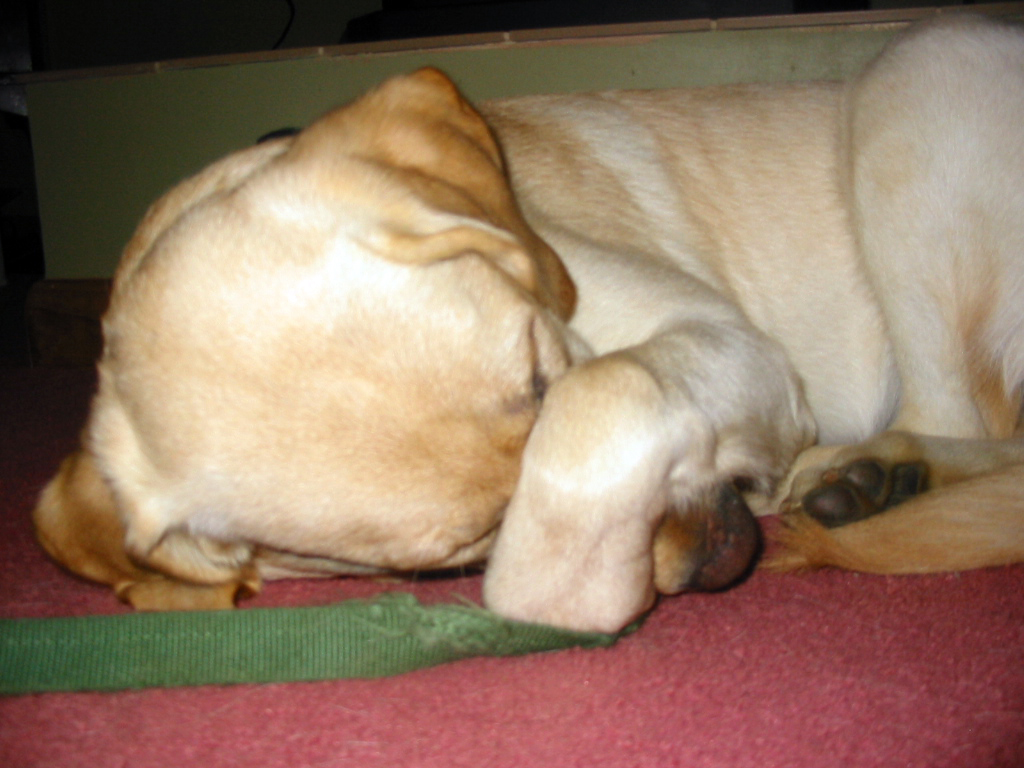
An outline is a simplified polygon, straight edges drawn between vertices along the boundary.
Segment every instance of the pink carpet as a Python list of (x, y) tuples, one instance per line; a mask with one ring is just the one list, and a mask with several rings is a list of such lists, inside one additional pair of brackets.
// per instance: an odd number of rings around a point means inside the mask
[[(158, 690), (112, 694), (47, 694), (0, 699), (0, 766), (82, 766), (87, 768), (169, 766), (300, 768), (307, 766), (434, 766), (443, 767), (684, 766), (688, 768), (869, 768), (1011, 768), (1024, 765), (1024, 566), (952, 575), (888, 578), (833, 572), (788, 576), (760, 574), (725, 594), (686, 596), (662, 602), (640, 631), (609, 650), (556, 652), (510, 659), (475, 659), (382, 680)], [(28, 516), (35, 494), (74, 444), (92, 386), (92, 375), (83, 371), (0, 369), (0, 617), (75, 615), (124, 612), (109, 591), (75, 580), (47, 561), (33, 541)], [(392, 589), (411, 590), (426, 601), (449, 600), (454, 594), (479, 599), (479, 577), (385, 585), (347, 580), (274, 583), (251, 605), (320, 604)]]

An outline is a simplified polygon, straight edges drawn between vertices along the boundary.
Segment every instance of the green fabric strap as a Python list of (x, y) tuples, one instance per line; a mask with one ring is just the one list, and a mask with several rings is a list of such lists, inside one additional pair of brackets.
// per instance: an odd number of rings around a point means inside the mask
[(423, 606), (412, 594), (389, 592), (372, 601), (347, 601), (324, 607), (283, 608), (40, 619), (9, 619), (0, 621), (0, 694), (64, 691), (109, 690), (213, 684), (264, 683), (387, 676), (479, 655), (507, 656), (572, 647), (593, 648), (611, 646), (620, 635), (569, 632), (551, 627), (507, 621), (477, 606), (451, 604)]

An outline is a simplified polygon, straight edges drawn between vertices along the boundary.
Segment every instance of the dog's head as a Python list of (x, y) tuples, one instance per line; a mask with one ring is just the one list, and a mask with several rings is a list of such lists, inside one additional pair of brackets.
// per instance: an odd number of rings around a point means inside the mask
[(571, 363), (562, 322), (573, 312), (574, 288), (557, 255), (525, 223), (509, 186), (501, 152), (487, 125), (440, 72), (429, 69), (389, 81), (355, 102), (326, 115), (293, 138), (268, 142), (222, 161), (175, 189), (153, 207), (124, 253), (104, 327), (106, 345), (89, 440), (124, 509), (128, 550), (144, 563), (168, 532), (184, 527), (208, 536), (239, 536), (293, 551), (396, 569), (443, 567), (481, 559), (517, 482), (520, 457), (548, 384)]
[[(499, 146), (485, 122), (442, 73), (429, 69), (388, 81), (356, 102), (331, 112), (295, 136), (271, 141), (231, 156), (175, 188), (152, 207), (124, 252), (104, 326), (105, 348), (86, 446), (111, 492), (130, 562), (193, 585), (233, 581), (251, 589), (247, 561), (225, 543), (234, 541), (374, 568), (407, 570), (454, 566), (481, 560), (488, 555), (507, 506), (519, 486), (522, 458), (549, 386), (586, 352), (564, 325), (574, 308), (575, 290), (559, 259), (524, 220), (512, 192)], [(696, 567), (693, 551), (729, 574), (710, 538), (688, 528), (657, 533), (653, 522), (632, 522), (646, 563), (653, 547), (655, 567), (633, 568), (645, 584), (622, 579), (617, 566), (606, 568), (612, 589), (642, 608), (654, 588), (675, 592)], [(47, 497), (45, 542), (70, 568), (95, 578), (104, 571), (61, 556), (59, 531), (69, 511), (56, 490)], [(528, 561), (515, 578), (530, 578)]]

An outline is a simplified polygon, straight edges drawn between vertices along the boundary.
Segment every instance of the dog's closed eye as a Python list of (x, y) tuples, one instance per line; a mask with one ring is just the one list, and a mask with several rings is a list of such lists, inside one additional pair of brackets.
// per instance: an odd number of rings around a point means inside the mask
[(542, 371), (535, 365), (529, 380), (528, 386), (522, 389), (514, 396), (506, 400), (504, 404), (504, 410), (511, 415), (539, 410), (548, 389), (548, 379)]
[(532, 391), (533, 396), (536, 402), (541, 403), (546, 395), (548, 385), (548, 381), (545, 375), (537, 368), (535, 368), (531, 379)]
[(528, 332), (530, 371), (529, 377), (515, 396), (506, 402), (506, 410), (511, 413), (538, 409), (543, 402), (551, 382), (564, 371), (567, 365), (566, 353), (549, 338), (549, 330), (544, 327), (539, 317), (535, 317), (531, 322)]
[(530, 339), (532, 363), (532, 373), (530, 383), (533, 397), (538, 404), (543, 401), (552, 382), (563, 374), (570, 364), (569, 353), (560, 335), (552, 328), (549, 320), (540, 314), (534, 317), (530, 325)]

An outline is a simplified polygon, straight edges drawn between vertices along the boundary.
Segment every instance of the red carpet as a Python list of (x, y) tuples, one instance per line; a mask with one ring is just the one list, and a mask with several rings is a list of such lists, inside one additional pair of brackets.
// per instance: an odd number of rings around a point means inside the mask
[[(560, 652), (509, 659), (476, 659), (383, 680), (159, 690), (113, 694), (49, 694), (0, 699), (0, 766), (175, 767), (434, 766), (443, 767), (684, 766), (688, 768), (869, 768), (1011, 768), (1024, 765), (1024, 566), (953, 575), (889, 578), (830, 572), (785, 577), (760, 573), (725, 595), (684, 596), (661, 603), (640, 631), (609, 650)], [(0, 617), (123, 612), (109, 591), (77, 581), (47, 561), (33, 541), (28, 516), (35, 494), (75, 442), (93, 382), (89, 372), (0, 369)], [(399, 588), (413, 591), (426, 601), (448, 600), (454, 594), (479, 599), (479, 577), (404, 584), (378, 584), (348, 580), (274, 583), (252, 605), (315, 604)]]

